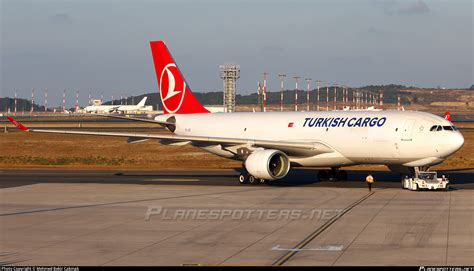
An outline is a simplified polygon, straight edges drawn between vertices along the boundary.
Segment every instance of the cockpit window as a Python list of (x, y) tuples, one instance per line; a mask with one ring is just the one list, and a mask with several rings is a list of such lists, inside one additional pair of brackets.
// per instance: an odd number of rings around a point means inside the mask
[(454, 131), (459, 130), (454, 126), (447, 126), (433, 125), (430, 129), (430, 131), (440, 131), (445, 130), (450, 131)]
[(450, 126), (443, 126), (444, 131), (445, 130), (448, 130), (453, 131), (453, 128)]

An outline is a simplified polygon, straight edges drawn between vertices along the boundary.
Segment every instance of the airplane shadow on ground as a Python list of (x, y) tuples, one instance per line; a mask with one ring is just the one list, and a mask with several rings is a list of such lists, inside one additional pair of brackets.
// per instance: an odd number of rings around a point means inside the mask
[[(403, 174), (388, 171), (376, 170), (348, 170), (348, 180), (342, 181), (319, 181), (317, 176), (318, 174), (318, 169), (300, 169), (296, 168), (291, 170), (285, 178), (271, 182), (269, 186), (302, 186), (306, 185), (336, 187), (366, 187), (365, 179), (368, 174), (372, 174), (376, 181), (375, 187), (382, 187), (386, 188), (401, 187), (401, 181)], [(188, 182), (184, 181), (174, 182), (157, 182), (157, 184), (190, 185), (240, 185), (237, 179), (242, 170), (241, 168), (236, 168), (225, 174), (210, 174), (206, 172), (201, 173), (197, 172), (185, 174), (163, 174), (159, 173), (141, 174), (117, 173), (116, 176), (122, 176), (152, 178), (173, 178), (185, 180), (187, 178), (197, 178), (201, 180), (198, 182)], [(443, 174), (449, 178), (452, 185), (461, 184), (470, 184), (474, 189), (474, 171), (464, 171), (473, 169), (457, 169), (448, 171), (438, 171), (439, 177)]]
[[(82, 183), (115, 184), (164, 185), (205, 186), (232, 186), (255, 187), (264, 187), (267, 185), (241, 185), (238, 181), (238, 177), (242, 169), (238, 169), (217, 171), (215, 172), (210, 171), (156, 172), (112, 172), (105, 174), (90, 175), (90, 173), (86, 175), (82, 173), (52, 174), (48, 174), (38, 173), (38, 175), (2, 177), (0, 174), (0, 188), (4, 188), (43, 183)], [(366, 188), (365, 178), (368, 174), (372, 174), (375, 179), (374, 188), (400, 188), (403, 175), (388, 171), (348, 170), (348, 180), (344, 181), (319, 181), (317, 177), (318, 169), (302, 169), (296, 168), (291, 170), (285, 178), (271, 182), (267, 187), (279, 187), (300, 186), (323, 187), (360, 188)], [(451, 188), (456, 189), (474, 189), (474, 171), (469, 169), (465, 170), (458, 169), (447, 171), (439, 171), (438, 175), (445, 174), (450, 180)]]

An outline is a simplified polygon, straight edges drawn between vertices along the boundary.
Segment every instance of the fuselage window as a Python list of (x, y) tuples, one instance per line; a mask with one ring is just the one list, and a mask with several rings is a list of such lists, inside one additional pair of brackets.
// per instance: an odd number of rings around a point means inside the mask
[(450, 126), (443, 126), (444, 131), (445, 130), (449, 130), (451, 131), (454, 129)]
[(442, 126), (437, 126), (436, 132), (437, 131), (441, 131), (442, 130)]
[(436, 131), (437, 126), (435, 125), (431, 127), (430, 130), (431, 131)]
[(459, 129), (457, 127), (453, 125), (452, 127), (454, 131), (457, 131)]

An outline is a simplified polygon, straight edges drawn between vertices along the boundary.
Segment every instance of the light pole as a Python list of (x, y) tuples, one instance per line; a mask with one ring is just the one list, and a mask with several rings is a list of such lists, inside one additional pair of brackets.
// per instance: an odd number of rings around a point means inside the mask
[(326, 83), (326, 111), (329, 111), (329, 85), (330, 84)]
[(280, 111), (283, 111), (283, 107), (284, 93), (283, 94), (284, 90), (284, 78), (287, 76), (284, 74), (279, 74), (278, 77), (280, 78), (281, 84), (280, 102)]
[(304, 79), (306, 80), (307, 84), (307, 111), (310, 111), (310, 88), (311, 80), (313, 79), (309, 78)]
[(299, 80), (300, 76), (295, 76), (293, 77), (295, 80), (295, 111), (298, 111), (298, 78)]
[(264, 75), (263, 90), (263, 112), (266, 112), (267, 103), (266, 94), (266, 75), (269, 73), (264, 72), (263, 75)]
[(319, 80), (315, 81), (317, 82), (317, 111), (321, 110), (320, 109), (320, 85), (321, 81)]

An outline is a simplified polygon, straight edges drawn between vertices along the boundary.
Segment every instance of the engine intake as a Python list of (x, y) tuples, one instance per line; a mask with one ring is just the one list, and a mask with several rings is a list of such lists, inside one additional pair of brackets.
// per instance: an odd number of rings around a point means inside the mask
[(249, 155), (245, 162), (245, 167), (249, 173), (255, 177), (262, 179), (269, 180), (273, 180), (282, 178), (286, 176), (289, 170), (290, 166), (290, 162), (288, 156), (284, 153), (278, 150), (267, 149), (269, 150), (258, 150)]

